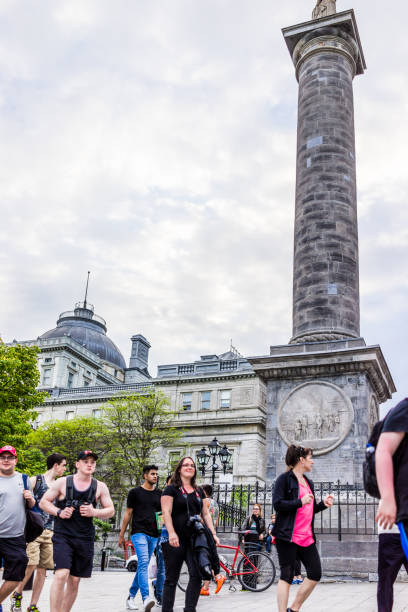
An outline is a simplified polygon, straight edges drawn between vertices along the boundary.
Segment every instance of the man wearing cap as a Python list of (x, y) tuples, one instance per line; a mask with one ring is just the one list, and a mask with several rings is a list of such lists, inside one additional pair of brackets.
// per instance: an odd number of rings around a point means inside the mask
[(0, 589), (0, 612), (3, 610), (2, 603), (24, 577), (28, 559), (26, 553), (26, 543), (24, 535), (26, 520), (26, 503), (31, 509), (36, 504), (31, 490), (25, 490), (22, 475), (15, 471), (17, 463), (17, 453), (14, 447), (7, 445), (0, 448), (0, 558), (4, 559), (3, 583)]
[[(42, 510), (55, 517), (53, 541), (54, 549), (54, 562), (55, 574), (50, 593), (50, 604), (51, 612), (69, 612), (76, 600), (80, 578), (91, 577), (94, 551), (94, 539), (95, 531), (92, 518), (108, 519), (114, 515), (114, 507), (106, 484), (93, 478), (96, 465), (97, 455), (90, 450), (80, 451), (76, 464), (76, 472), (74, 476), (63, 477), (57, 480), (43, 496), (39, 505)], [(101, 508), (96, 507), (99, 501)]]
[[(35, 575), (31, 597), (31, 603), (27, 608), (27, 612), (39, 612), (37, 606), (44, 584), (46, 576), (46, 570), (54, 570), (53, 555), (53, 548), (52, 537), (53, 533), (54, 517), (40, 511), (44, 524), (44, 532), (32, 542), (27, 545), (27, 549), (28, 563), (23, 581), (18, 585), (11, 598), (11, 612), (18, 612), (22, 610), (23, 591), (25, 586), (33, 575), (35, 569)], [(46, 463), (47, 467), (47, 471), (43, 474), (31, 477), (30, 484), (33, 489), (33, 496), (38, 504), (46, 491), (57, 478), (62, 476), (66, 470), (66, 459), (61, 453), (53, 453), (47, 457)]]

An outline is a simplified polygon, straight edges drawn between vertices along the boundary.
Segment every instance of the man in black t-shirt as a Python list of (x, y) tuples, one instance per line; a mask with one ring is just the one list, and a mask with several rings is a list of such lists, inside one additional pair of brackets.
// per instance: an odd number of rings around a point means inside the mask
[(157, 543), (159, 535), (157, 525), (156, 513), (161, 511), (161, 491), (156, 488), (158, 473), (158, 467), (154, 465), (148, 465), (143, 468), (144, 483), (140, 486), (132, 489), (128, 492), (127, 506), (122, 523), (119, 539), (119, 546), (123, 546), (125, 533), (129, 523), (131, 520), (131, 538), (138, 560), (137, 572), (130, 588), (129, 595), (126, 602), (126, 608), (132, 610), (137, 609), (135, 598), (139, 589), (143, 600), (144, 612), (149, 611), (155, 604), (154, 599), (149, 596), (148, 569), (149, 562)]
[[(396, 522), (403, 522), (406, 531), (408, 526), (408, 397), (402, 401), (387, 414), (376, 449), (376, 467), (377, 479), (381, 498), (376, 519), (381, 529), (390, 530)], [(400, 539), (398, 534), (382, 532), (379, 537), (378, 568), (379, 579), (377, 594), (378, 612), (391, 612), (393, 604), (393, 585), (402, 564), (408, 569), (408, 562), (403, 551)]]

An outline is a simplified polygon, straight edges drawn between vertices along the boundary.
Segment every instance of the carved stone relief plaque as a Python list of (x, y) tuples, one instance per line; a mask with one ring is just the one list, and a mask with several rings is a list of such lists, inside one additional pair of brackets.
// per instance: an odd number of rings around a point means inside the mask
[(323, 454), (332, 450), (342, 443), (350, 431), (354, 418), (354, 411), (351, 402), (340, 388), (332, 384), (321, 381), (303, 383), (291, 391), (281, 404), (278, 415), (278, 426), (280, 434), (287, 445), (294, 444), (312, 448), (315, 455)]

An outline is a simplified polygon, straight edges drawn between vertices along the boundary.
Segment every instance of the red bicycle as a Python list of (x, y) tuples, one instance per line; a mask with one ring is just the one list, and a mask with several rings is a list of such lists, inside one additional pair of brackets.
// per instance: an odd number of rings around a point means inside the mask
[[(220, 564), (221, 568), (225, 571), (227, 579), (230, 583), (230, 590), (236, 590), (232, 582), (237, 577), (242, 587), (248, 591), (257, 592), (261, 592), (267, 589), (273, 584), (276, 574), (276, 570), (273, 561), (269, 555), (263, 552), (256, 550), (251, 551), (246, 554), (241, 550), (240, 545), (236, 546), (220, 545), (216, 550), (225, 549), (235, 552), (231, 563), (221, 554), (219, 554)], [(186, 590), (189, 579), (188, 569), (184, 562), (180, 575), (178, 585), (182, 592)], [(238, 562), (237, 569), (235, 569), (237, 560), (240, 555), (241, 557)]]

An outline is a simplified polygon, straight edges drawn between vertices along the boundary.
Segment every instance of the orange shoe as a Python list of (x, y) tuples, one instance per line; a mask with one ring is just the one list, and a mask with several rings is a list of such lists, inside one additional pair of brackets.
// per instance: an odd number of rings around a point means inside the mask
[(205, 589), (204, 586), (202, 589), (201, 587), (200, 595), (203, 596), (209, 596), (210, 592), (209, 594), (209, 589)]
[(221, 589), (226, 580), (226, 577), (224, 576), (220, 576), (216, 581), (216, 587), (215, 594), (217, 594)]

